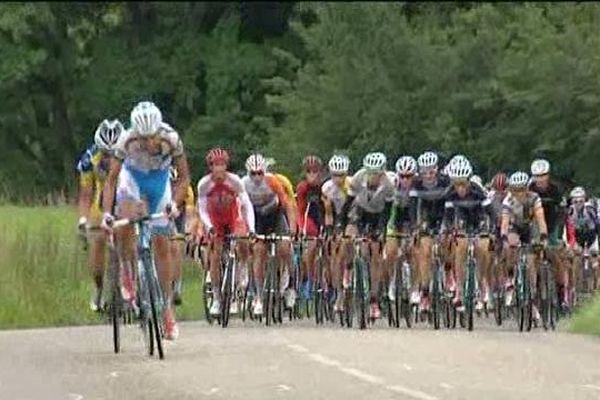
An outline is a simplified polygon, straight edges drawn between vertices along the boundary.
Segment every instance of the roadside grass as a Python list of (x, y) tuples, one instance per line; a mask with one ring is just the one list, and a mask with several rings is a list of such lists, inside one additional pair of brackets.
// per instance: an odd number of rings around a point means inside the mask
[[(77, 236), (76, 227), (77, 218), (75, 209), (68, 207), (34, 207), (0, 206), (0, 329), (93, 324), (104, 323), (104, 318), (88, 309), (93, 285), (87, 267), (87, 257)], [(177, 313), (179, 319), (196, 319), (203, 318), (203, 309), (201, 301), (200, 280), (201, 275), (196, 265), (189, 260), (184, 267), (184, 282), (183, 305), (178, 308)]]
[(596, 335), (600, 336), (600, 295), (596, 295), (595, 298), (581, 308), (573, 317), (570, 323), (570, 331), (577, 333)]

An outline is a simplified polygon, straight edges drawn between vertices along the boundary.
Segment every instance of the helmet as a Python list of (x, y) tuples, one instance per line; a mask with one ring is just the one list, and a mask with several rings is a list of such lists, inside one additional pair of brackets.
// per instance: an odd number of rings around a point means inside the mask
[(253, 172), (258, 171), (265, 172), (266, 168), (266, 161), (264, 157), (260, 154), (256, 153), (249, 156), (245, 163), (246, 169), (249, 172)]
[(348, 157), (343, 155), (335, 155), (331, 157), (328, 163), (329, 170), (333, 174), (344, 174), (348, 172), (350, 164), (350, 161)]
[(107, 151), (111, 151), (116, 144), (124, 128), (120, 121), (118, 120), (109, 121), (105, 119), (100, 124), (97, 129), (95, 133), (94, 140), (97, 147), (103, 150)]
[(397, 173), (402, 175), (415, 174), (417, 169), (417, 163), (413, 157), (409, 156), (401, 156), (397, 161), (395, 165), (396, 171)]
[(499, 191), (503, 191), (506, 190), (507, 182), (507, 177), (505, 173), (499, 172), (493, 177), (492, 182), (492, 186), (495, 190)]
[(380, 152), (373, 152), (366, 155), (363, 160), (363, 167), (368, 170), (375, 171), (383, 171), (385, 168), (387, 160), (384, 154)]
[(512, 187), (526, 187), (528, 184), (529, 178), (528, 174), (522, 171), (519, 171), (512, 174), (509, 179), (509, 186)]
[(170, 180), (173, 181), (177, 181), (178, 177), (178, 169), (173, 166), (171, 166), (169, 170)]
[(571, 198), (581, 197), (585, 198), (586, 197), (586, 193), (584, 188), (579, 186), (576, 187), (571, 190), (570, 195)]
[(461, 154), (456, 154), (458, 155), (453, 156), (449, 162), (449, 164), (465, 162), (468, 162), (468, 160), (465, 156)]
[(155, 134), (159, 128), (162, 122), (162, 113), (156, 106), (154, 103), (148, 101), (144, 101), (137, 104), (131, 112), (131, 126), (138, 134), (145, 136)]
[(270, 157), (269, 157), (265, 159), (266, 169), (268, 171), (272, 171), (272, 170), (276, 164), (276, 160), (274, 158)]
[(459, 162), (461, 161), (450, 164), (449, 173), (449, 177), (454, 180), (459, 179), (467, 179), (471, 176), (472, 172), (472, 168), (469, 162)]
[(470, 179), (471, 182), (482, 188), (483, 188), (483, 182), (480, 176), (476, 175), (472, 175)]
[(531, 174), (535, 176), (536, 175), (541, 175), (548, 174), (550, 171), (550, 164), (547, 160), (541, 159), (535, 159), (531, 165)]
[(208, 153), (206, 157), (206, 161), (209, 166), (210, 166), (214, 163), (220, 161), (225, 162), (225, 164), (229, 164), (230, 157), (227, 151), (221, 148), (212, 148)]
[(322, 166), (322, 162), (320, 158), (314, 155), (309, 155), (304, 158), (302, 164), (304, 168), (312, 171), (316, 171), (320, 170)]
[(419, 156), (417, 161), (420, 168), (434, 167), (437, 166), (438, 161), (438, 157), (436, 153), (428, 151), (426, 152), (425, 152)]

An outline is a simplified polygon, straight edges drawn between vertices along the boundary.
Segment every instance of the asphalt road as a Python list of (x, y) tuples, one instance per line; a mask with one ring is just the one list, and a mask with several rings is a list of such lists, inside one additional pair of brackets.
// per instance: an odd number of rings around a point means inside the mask
[(343, 329), (335, 325), (316, 327), (311, 320), (269, 328), (252, 323), (233, 321), (227, 330), (201, 322), (181, 323), (179, 340), (166, 343), (166, 357), (163, 361), (145, 356), (140, 331), (135, 325), (124, 331), (123, 353), (116, 355), (112, 351), (112, 333), (108, 326), (101, 326), (0, 332), (0, 400), (41, 399), (47, 400), (138, 399), (184, 400), (189, 399), (357, 399), (458, 400), (469, 399), (492, 400), (520, 399), (535, 400), (600, 399), (600, 340), (561, 332), (545, 332), (539, 329), (529, 333), (517, 333), (513, 325), (498, 329), (489, 321), (478, 320), (474, 333), (460, 329), (435, 331), (425, 327), (392, 329), (381, 323), (367, 331)]

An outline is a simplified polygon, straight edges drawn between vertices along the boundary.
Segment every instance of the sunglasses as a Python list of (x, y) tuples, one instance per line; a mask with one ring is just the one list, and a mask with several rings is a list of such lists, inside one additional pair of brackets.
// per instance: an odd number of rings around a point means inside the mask
[(410, 179), (414, 177), (414, 174), (400, 174), (399, 177), (401, 179), (406, 180)]
[(340, 178), (346, 176), (346, 174), (342, 173), (337, 173), (335, 174), (331, 174), (332, 177), (337, 178), (335, 177)]
[(469, 181), (467, 180), (458, 180), (453, 182), (453, 185), (457, 187), (463, 187), (468, 185)]
[(305, 172), (306, 174), (310, 174), (315, 175), (319, 173), (319, 171), (317, 170), (306, 170)]
[(545, 177), (549, 175), (548, 173), (544, 173), (546, 174), (533, 175), (534, 178), (541, 178)]
[(525, 187), (518, 187), (514, 188), (510, 188), (511, 192), (516, 193), (523, 193), (527, 191), (527, 188)]
[(584, 204), (585, 202), (585, 200), (583, 199), (576, 199), (572, 201), (574, 205), (575, 204)]
[(260, 176), (264, 175), (264, 172), (262, 171), (254, 171), (250, 172), (250, 175), (253, 176)]

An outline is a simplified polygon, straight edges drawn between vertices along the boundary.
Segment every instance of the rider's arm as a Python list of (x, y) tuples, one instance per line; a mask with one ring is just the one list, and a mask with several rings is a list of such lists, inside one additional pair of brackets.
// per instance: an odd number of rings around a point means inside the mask
[(189, 169), (186, 156), (185, 154), (182, 154), (174, 159), (173, 162), (178, 172), (179, 179), (177, 180), (175, 188), (174, 200), (180, 210), (184, 203), (187, 196), (188, 187), (190, 183)]
[(241, 190), (238, 195), (241, 203), (241, 207), (244, 219), (248, 227), (250, 233), (255, 233), (255, 219), (254, 210), (248, 194), (245, 190)]
[(385, 228), (387, 223), (389, 219), (390, 214), (393, 202), (389, 200), (385, 202), (384, 210), (380, 213), (378, 223), (378, 230), (382, 232), (385, 232)]
[(291, 201), (288, 197), (286, 193), (282, 184), (278, 181), (276, 177), (270, 175), (269, 180), (270, 186), (277, 196), (279, 200), (279, 204), (283, 206), (286, 211), (287, 217), (291, 232), (295, 232), (296, 226), (296, 217), (295, 208)]
[(197, 189), (197, 207), (199, 218), (201, 223), (206, 229), (206, 231), (210, 231), (213, 226), (208, 209), (208, 178), (204, 177), (198, 182)]
[(545, 234), (547, 237), (548, 233), (548, 230), (544, 214), (544, 211), (540, 201), (539, 200), (534, 203), (534, 216), (536, 223), (537, 223), (540, 235)]
[(572, 219), (567, 216), (566, 222), (565, 223), (566, 233), (566, 237), (568, 245), (572, 248), (576, 245), (576, 241), (575, 224), (574, 224)]
[(79, 195), (78, 202), (79, 216), (88, 219), (89, 217), (89, 212), (91, 207), (93, 194), (93, 183), (94, 179), (93, 174), (94, 173), (86, 172), (80, 174), (79, 189)]
[(500, 227), (500, 233), (501, 237), (507, 236), (509, 228), (510, 223), (511, 209), (509, 195), (504, 200), (502, 204), (501, 218)]
[(110, 163), (109, 171), (106, 180), (103, 192), (103, 197), (102, 201), (104, 214), (112, 214), (113, 209), (118, 178), (120, 172), (122, 167), (122, 160), (116, 157), (112, 157)]

